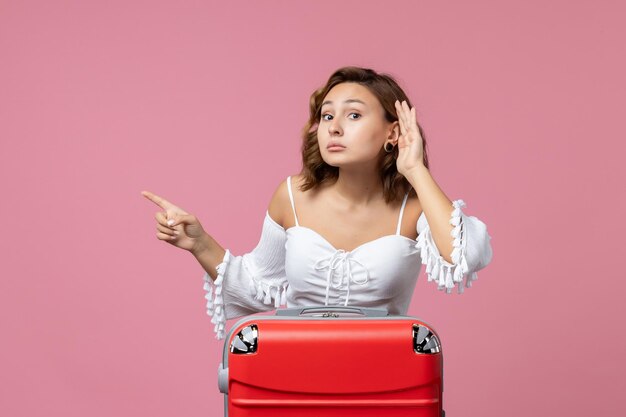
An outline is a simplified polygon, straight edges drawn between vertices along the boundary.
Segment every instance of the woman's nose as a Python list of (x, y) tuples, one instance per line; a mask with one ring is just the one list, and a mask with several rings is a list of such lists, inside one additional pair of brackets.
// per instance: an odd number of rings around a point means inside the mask
[(332, 135), (340, 135), (342, 132), (341, 127), (339, 123), (337, 118), (333, 118), (335, 119), (332, 119), (330, 124), (329, 125), (329, 133)]

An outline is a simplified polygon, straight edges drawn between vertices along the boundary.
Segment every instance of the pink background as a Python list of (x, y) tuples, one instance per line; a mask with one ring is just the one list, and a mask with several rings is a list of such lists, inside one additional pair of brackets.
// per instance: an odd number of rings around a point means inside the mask
[(139, 194), (145, 189), (164, 196), (200, 218), (206, 230), (237, 255), (255, 247), (269, 199), (279, 181), (300, 170), (300, 130), (306, 120), (308, 97), (340, 65), (359, 65), (394, 74), (414, 102), (428, 139), (433, 176), (449, 197), (465, 199), (468, 213), (487, 222), (495, 258), (463, 296), (443, 294), (421, 274), (409, 313), (434, 323), (443, 339), (446, 365), (444, 404), (449, 416), (623, 415), (624, 333), (624, 167), (618, 165), (623, 158), (625, 77), (623, 3), (616, 1), (448, 1), (298, 1), (216, 2), (188, 1), (0, 1), (0, 218), (2, 222), (0, 286), (0, 416), (221, 416), (224, 399), (216, 384), (223, 341), (216, 341), (205, 307), (201, 268), (191, 255), (156, 239), (155, 206)]

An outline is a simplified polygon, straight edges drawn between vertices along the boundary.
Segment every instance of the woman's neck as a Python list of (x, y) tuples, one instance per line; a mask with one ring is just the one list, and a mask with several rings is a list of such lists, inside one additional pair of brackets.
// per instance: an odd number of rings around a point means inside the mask
[(378, 202), (383, 199), (383, 186), (378, 172), (374, 170), (368, 171), (364, 171), (363, 169), (355, 170), (340, 168), (337, 181), (333, 185), (329, 187), (343, 202), (352, 207), (367, 206), (374, 202)]

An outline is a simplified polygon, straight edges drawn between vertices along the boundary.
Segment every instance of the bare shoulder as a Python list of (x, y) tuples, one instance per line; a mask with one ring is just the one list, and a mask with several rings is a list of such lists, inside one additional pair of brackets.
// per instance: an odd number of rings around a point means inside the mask
[(422, 212), (421, 204), (417, 195), (412, 192), (407, 199), (402, 221), (402, 234), (412, 237), (416, 237), (417, 222)]
[(421, 205), (418, 196), (414, 193), (410, 193), (407, 199), (406, 207), (411, 209), (412, 212), (418, 212), (417, 215), (418, 218), (421, 213)]
[[(268, 207), (268, 212), (271, 218), (284, 228), (285, 228), (285, 221), (286, 217), (291, 211), (291, 203), (289, 198), (288, 189), (287, 178), (286, 178), (280, 182), (275, 190)], [(292, 183), (292, 190), (295, 192), (302, 180), (302, 175), (297, 174), (291, 175)]]

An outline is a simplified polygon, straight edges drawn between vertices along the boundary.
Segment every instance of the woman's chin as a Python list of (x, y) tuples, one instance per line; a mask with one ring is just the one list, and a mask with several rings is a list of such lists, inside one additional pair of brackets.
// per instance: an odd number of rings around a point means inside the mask
[(345, 159), (337, 156), (339, 155), (331, 155), (325, 154), (327, 155), (322, 155), (322, 158), (327, 165), (334, 167), (340, 167), (346, 164)]
[(332, 167), (339, 168), (348, 168), (351, 166), (355, 165), (354, 161), (342, 160), (341, 159), (343, 158), (323, 158), (326, 164)]

